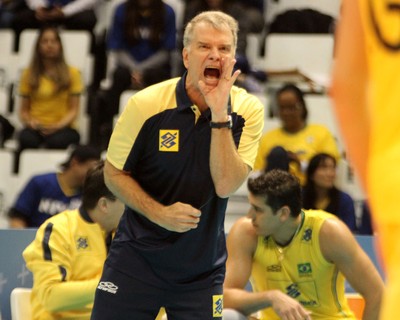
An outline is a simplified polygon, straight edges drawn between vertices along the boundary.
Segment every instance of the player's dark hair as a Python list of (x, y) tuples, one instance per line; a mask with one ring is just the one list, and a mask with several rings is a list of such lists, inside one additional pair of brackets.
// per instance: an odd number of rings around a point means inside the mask
[(99, 161), (94, 167), (88, 170), (84, 183), (83, 187), (82, 198), (82, 206), (85, 210), (89, 210), (95, 208), (99, 199), (102, 197), (104, 197), (115, 202), (116, 198), (113, 193), (109, 190), (105, 184), (104, 179), (104, 171), (103, 173), (104, 165), (104, 161)]
[(291, 212), (291, 216), (296, 217), (300, 214), (302, 206), (301, 190), (301, 186), (298, 178), (286, 171), (274, 169), (270, 171), (261, 173), (261, 174), (255, 177), (250, 177), (248, 180), (248, 189), (252, 195), (257, 196), (265, 197), (265, 203), (275, 212), (284, 206), (288, 206)]

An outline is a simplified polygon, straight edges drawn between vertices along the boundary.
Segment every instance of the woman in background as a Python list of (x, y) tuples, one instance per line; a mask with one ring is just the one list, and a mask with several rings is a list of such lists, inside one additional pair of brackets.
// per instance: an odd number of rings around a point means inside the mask
[(335, 186), (336, 172), (336, 158), (326, 153), (318, 153), (310, 159), (306, 172), (306, 183), (303, 189), (303, 209), (320, 209), (326, 211), (335, 215), (343, 221), (349, 228), (352, 232), (356, 232), (356, 220), (354, 204), (353, 200), (350, 195), (339, 189)]
[(19, 110), (19, 117), (24, 127), (19, 134), (19, 150), (42, 147), (53, 149), (65, 149), (71, 144), (79, 144), (80, 136), (75, 127), (75, 122), (79, 113), (80, 97), (83, 87), (80, 71), (66, 63), (61, 40), (58, 30), (54, 27), (44, 27), (39, 33), (37, 41), (35, 45), (31, 62), (28, 68), (24, 70), (20, 82), (19, 92), (21, 99)]
[(259, 148), (254, 167), (255, 170), (263, 170), (268, 171), (274, 169), (288, 170), (299, 178), (302, 185), (305, 183), (305, 171), (312, 156), (318, 153), (327, 153), (333, 155), (336, 160), (340, 158), (339, 150), (334, 135), (326, 126), (316, 123), (308, 123), (308, 111), (302, 90), (293, 84), (289, 83), (279, 88), (276, 94), (277, 110), (281, 125), (277, 128), (265, 132), (260, 141)]

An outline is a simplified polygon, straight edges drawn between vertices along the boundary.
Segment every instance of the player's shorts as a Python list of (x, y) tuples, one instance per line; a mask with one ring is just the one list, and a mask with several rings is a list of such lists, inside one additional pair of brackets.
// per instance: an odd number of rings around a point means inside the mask
[(223, 292), (222, 285), (217, 285), (206, 289), (186, 291), (178, 291), (173, 289), (157, 288), (136, 279), (130, 277), (116, 270), (105, 264), (102, 277), (96, 290), (95, 297), (91, 320), (110, 320), (114, 319), (123, 320), (130, 320), (134, 319), (147, 320), (154, 320), (159, 312), (160, 307), (164, 307), (167, 314), (168, 320), (215, 320), (222, 319), (223, 301)]

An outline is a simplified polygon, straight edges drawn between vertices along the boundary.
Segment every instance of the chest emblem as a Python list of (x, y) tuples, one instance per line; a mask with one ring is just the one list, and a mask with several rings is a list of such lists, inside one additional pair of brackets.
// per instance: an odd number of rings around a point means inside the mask
[(179, 150), (179, 130), (160, 130), (159, 133), (159, 151), (164, 152), (178, 152)]
[(76, 241), (77, 249), (79, 250), (83, 250), (88, 248), (89, 246), (88, 242), (88, 238), (86, 237), (79, 237), (79, 239), (78, 237)]
[(297, 265), (297, 269), (298, 271), (299, 277), (303, 277), (312, 276), (312, 268), (310, 263), (302, 263)]

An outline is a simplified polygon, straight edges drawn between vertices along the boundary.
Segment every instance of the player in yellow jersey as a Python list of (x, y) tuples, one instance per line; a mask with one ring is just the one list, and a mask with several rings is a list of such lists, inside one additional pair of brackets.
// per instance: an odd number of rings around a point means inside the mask
[(400, 81), (400, 41), (399, 30), (400, 26), (399, 1), (375, 0), (343, 1), (342, 15), (338, 30), (336, 60), (333, 78), (333, 96), (350, 158), (362, 181), (369, 200), (374, 228), (377, 234), (379, 253), (383, 263), (387, 285), (380, 319), (385, 320), (394, 319), (398, 313), (400, 298), (400, 243), (398, 238), (400, 231), (400, 216), (398, 212), (398, 200), (400, 189), (400, 172), (397, 167), (400, 162), (400, 92), (398, 88)]
[[(239, 219), (232, 228), (228, 237), (228, 256), (226, 277), (224, 285), (224, 307), (234, 309), (247, 316), (260, 310), (262, 320), (282, 319), (286, 320), (303, 319), (323, 320), (334, 319), (356, 319), (348, 305), (345, 293), (345, 277), (357, 292), (361, 294), (365, 300), (364, 320), (378, 319), (384, 284), (372, 262), (358, 244), (346, 225), (333, 215), (320, 210), (302, 210), (301, 187), (298, 179), (290, 173), (280, 170), (272, 170), (249, 179), (248, 183), (251, 208), (247, 217)], [(250, 278), (254, 291), (248, 292), (245, 287)]]
[(82, 203), (79, 209), (64, 211), (45, 221), (38, 230), (34, 241), (24, 250), (23, 255), (29, 270), (33, 273), (32, 308), (32, 320), (71, 319), (80, 320), (89, 319), (94, 298), (95, 290), (98, 284), (108, 250), (107, 241), (117, 226), (124, 209), (124, 204), (120, 201), (109, 191), (104, 182), (103, 171), (104, 164), (101, 162), (88, 171), (83, 188)]

